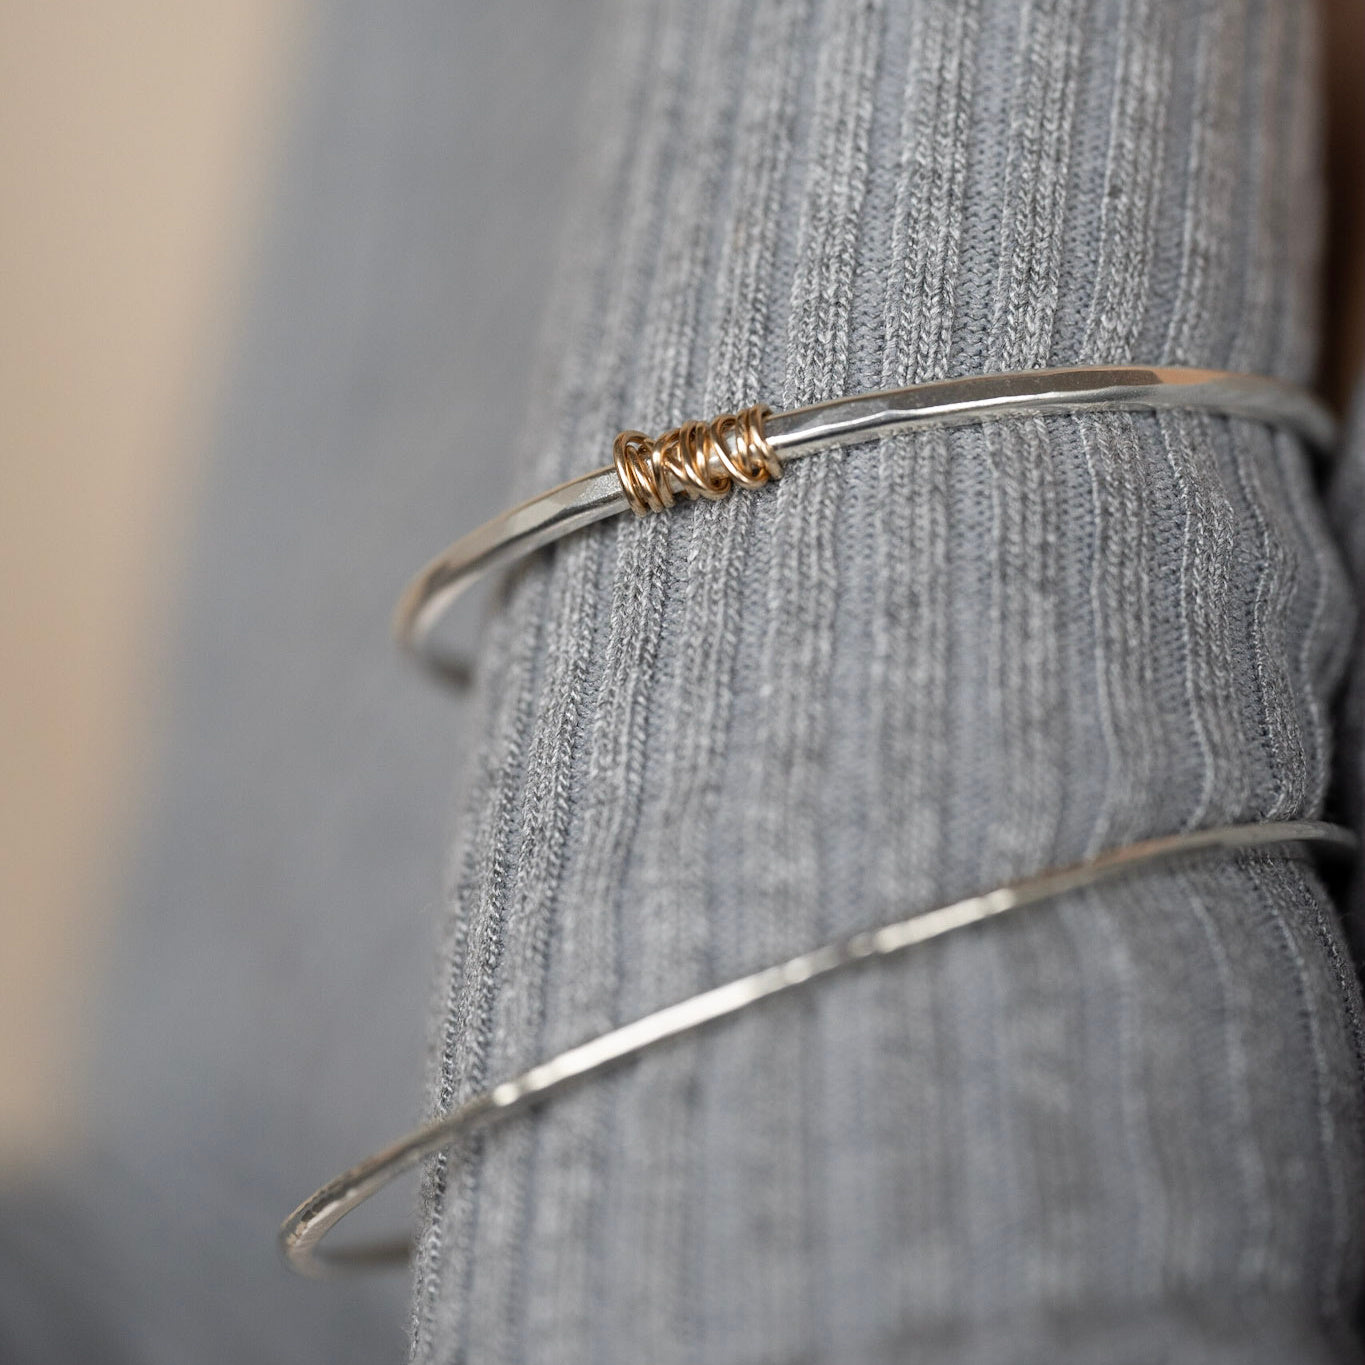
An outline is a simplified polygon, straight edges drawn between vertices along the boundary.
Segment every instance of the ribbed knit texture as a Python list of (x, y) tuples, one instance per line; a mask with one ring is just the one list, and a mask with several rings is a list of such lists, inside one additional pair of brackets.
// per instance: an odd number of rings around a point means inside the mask
[[(456, 838), (433, 1062), (434, 1111), (598, 1031), (839, 934), (1150, 834), (1321, 811), (1329, 764), (1328, 698), (1340, 674), (1352, 615), (1302, 449), (1259, 425), (1184, 414), (1033, 419), (881, 441), (800, 462), (771, 490), (582, 533), (519, 572), (491, 628), (481, 666), (481, 741)], [(706, 1362), (1333, 1360), (1349, 1356), (1365, 1219), (1360, 1006), (1330, 904), (1305, 864), (1267, 856), (1207, 861), (1035, 909), (761, 1008), (454, 1150), (431, 1174), (415, 1296), (414, 1357), (419, 1362)], [(654, 429), (760, 398), (779, 407), (930, 377), (1057, 364), (1138, 361), (1221, 366), (1305, 379), (1311, 361), (1318, 208), (1311, 41), (1301, 4), (1079, 0), (632, 0), (615, 15), (595, 66), (580, 210), (549, 329), (558, 374), (526, 437), (525, 491), (600, 464), (617, 428)]]
[[(1348, 680), (1338, 707), (1339, 757), (1334, 766), (1335, 797), (1350, 825), (1365, 836), (1365, 648), (1365, 520), (1365, 374), (1356, 383), (1354, 398), (1343, 432), (1340, 449), (1327, 486), (1327, 502), (1333, 526), (1354, 582), (1356, 607), (1355, 640)], [(1365, 958), (1365, 863), (1359, 859), (1340, 897), (1346, 935), (1357, 969)]]

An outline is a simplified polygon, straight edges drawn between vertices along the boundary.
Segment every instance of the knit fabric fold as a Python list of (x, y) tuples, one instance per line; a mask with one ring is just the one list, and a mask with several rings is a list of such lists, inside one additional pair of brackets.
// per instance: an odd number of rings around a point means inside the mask
[[(592, 528), (517, 571), (490, 625), (479, 679), (479, 742), (456, 835), (433, 1029), (432, 1112), (603, 1029), (841, 934), (1134, 839), (1201, 826), (1319, 814), (1329, 777), (1329, 705), (1344, 664), (1353, 610), (1304, 451), (1293, 438), (1249, 422), (1176, 412), (1017, 419), (875, 441), (800, 461), (771, 489)], [(1329, 898), (1309, 865), (1275, 854), (1210, 859), (1032, 909), (756, 1009), (455, 1148), (429, 1173), (414, 1302), (413, 1359), (422, 1362), (617, 1362), (1332, 1360), (1351, 1358), (1365, 1206), (1361, 1004)], [(1313, 37), (1304, 6), (1285, 0), (1020, 0), (632, 0), (612, 10), (594, 66), (579, 199), (549, 320), (554, 396), (517, 475), (525, 491), (600, 464), (618, 428), (653, 430), (761, 399), (778, 408), (936, 377), (1069, 363), (1205, 364), (1305, 380), (1312, 362), (1318, 225)]]

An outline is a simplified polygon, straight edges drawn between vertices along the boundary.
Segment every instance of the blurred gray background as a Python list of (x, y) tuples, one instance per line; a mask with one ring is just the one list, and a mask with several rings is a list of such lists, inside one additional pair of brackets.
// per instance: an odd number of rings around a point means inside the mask
[[(184, 83), (157, 92), (147, 35), (116, 24), (83, 55), (70, 46), (85, 12), (31, 17), (30, 54), (48, 44), (74, 95), (112, 58), (145, 101), (136, 128), (110, 141), (97, 92), (86, 124), (71, 113), (68, 139), (104, 176), (110, 210), (166, 221), (185, 169), (165, 168), (166, 193), (139, 203), (110, 157), (218, 155), (231, 192), (187, 207), (158, 260), (151, 228), (110, 263), (83, 342), (58, 334), (44, 363), (80, 371), (103, 348), (147, 348), (141, 406), (103, 446), (97, 417), (67, 426), (41, 451), (46, 395), (30, 396), (11, 462), (66, 466), (49, 503), (87, 518), (86, 546), (112, 514), (83, 470), (98, 471), (114, 490), (141, 478), (99, 564), (50, 520), (31, 552), (68, 596), (35, 612), (30, 647), (7, 631), (5, 670), (30, 669), (24, 764), (4, 785), (32, 826), (67, 826), (7, 912), (7, 970), (38, 1002), (6, 1019), (8, 1120), (0, 1233), (0, 1356), (7, 1360), (401, 1359), (409, 1288), (402, 1274), (342, 1287), (307, 1283), (284, 1272), (273, 1245), (279, 1219), (320, 1181), (413, 1124), (421, 1102), (430, 953), (464, 708), (398, 657), (387, 632), (394, 597), (423, 559), (496, 509), (508, 490), (501, 456), (527, 402), (536, 325), (552, 258), (594, 5), (548, 3), (372, 5), (342, 0), (304, 7), (211, 5), (177, 19), (168, 6), (142, 6), (147, 29), (170, 25), (160, 58), (201, 61), (199, 123)], [(130, 726), (133, 737), (109, 743), (79, 811), (69, 786), (42, 803), (41, 708), (49, 703), (51, 745), (70, 753), (77, 702), (96, 712), (91, 732)], [(127, 600), (124, 635), (97, 657), (80, 633), (82, 600), (114, 576)], [(108, 318), (157, 269), (177, 271), (181, 295), (133, 333)], [(33, 663), (45, 648), (53, 675), (77, 671), (89, 696), (54, 698)], [(68, 874), (86, 845), (98, 866), (81, 880)], [(42, 903), (50, 909), (20, 924), (15, 902)], [(105, 200), (92, 191), (76, 210), (97, 216)], [(385, 1212), (410, 1217), (412, 1189)], [(69, 170), (81, 194), (93, 171)]]

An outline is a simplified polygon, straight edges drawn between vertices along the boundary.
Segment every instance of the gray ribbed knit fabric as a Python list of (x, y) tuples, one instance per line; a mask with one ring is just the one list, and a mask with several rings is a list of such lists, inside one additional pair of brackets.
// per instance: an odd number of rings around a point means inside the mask
[[(1352, 664), (1338, 711), (1339, 758), (1335, 766), (1336, 795), (1348, 824), (1365, 833), (1365, 647), (1365, 529), (1365, 375), (1356, 384), (1353, 406), (1345, 426), (1339, 455), (1329, 481), (1327, 501), (1333, 526), (1352, 574), (1356, 591), (1356, 628)], [(1359, 859), (1341, 897), (1347, 939), (1357, 968), (1365, 959), (1365, 863)]]
[[(1196, 415), (1028, 420), (884, 441), (802, 462), (771, 491), (578, 535), (519, 575), (492, 627), (482, 667), (482, 741), (458, 835), (438, 1000), (432, 1107), (441, 1109), (570, 1042), (837, 934), (1148, 834), (1321, 810), (1329, 757), (1326, 709), (1350, 633), (1345, 586), (1299, 446), (1258, 426)], [(1328, 1360), (1349, 1358), (1365, 1221), (1359, 997), (1319, 882), (1301, 863), (1254, 857), (1203, 863), (1031, 911), (761, 1008), (454, 1151), (432, 1176), (415, 1299), (414, 1358), (424, 1363)], [(961, 0), (638, 0), (622, 5), (589, 78), (597, 91), (580, 216), (550, 330), (559, 376), (526, 441), (525, 489), (597, 465), (619, 426), (655, 428), (761, 397), (779, 407), (931, 376), (1088, 361), (1208, 364), (1305, 378), (1311, 358), (1318, 199), (1306, 7), (1283, 0), (1026, 0), (1010, 5)]]

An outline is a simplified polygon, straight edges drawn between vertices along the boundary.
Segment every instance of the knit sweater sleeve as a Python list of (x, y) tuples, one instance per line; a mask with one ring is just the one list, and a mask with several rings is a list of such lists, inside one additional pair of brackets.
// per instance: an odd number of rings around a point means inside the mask
[[(878, 440), (801, 462), (771, 489), (579, 533), (515, 574), (492, 622), (480, 669), (478, 744), (457, 828), (432, 1033), (433, 1113), (593, 1033), (843, 933), (1148, 835), (1321, 812), (1330, 764), (1329, 707), (1349, 635), (1349, 597), (1300, 444), (1248, 420), (1116, 413), (1025, 419)], [(452, 1149), (429, 1174), (414, 1301), (415, 1361), (616, 1362), (1335, 1360), (1348, 1350), (1365, 1232), (1360, 1003), (1331, 906), (1312, 869), (1279, 854), (1218, 858), (1069, 897), (764, 1006)], [(600, 464), (613, 436), (763, 400), (778, 408), (933, 377), (1095, 361), (1209, 365), (1305, 379), (1313, 356), (1317, 211), (1312, 38), (1304, 6), (1285, 0), (1020, 0), (629, 0), (602, 27), (574, 213), (547, 335), (556, 360), (518, 476), (527, 490)]]

